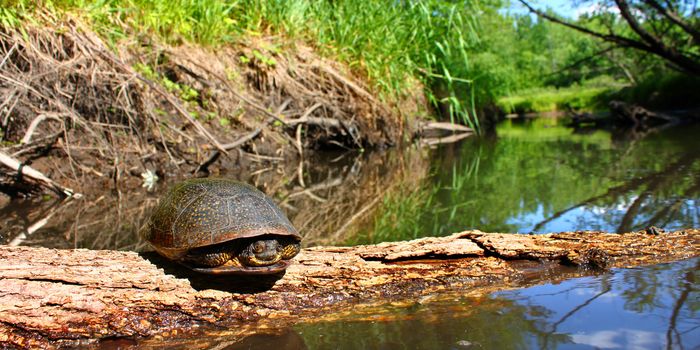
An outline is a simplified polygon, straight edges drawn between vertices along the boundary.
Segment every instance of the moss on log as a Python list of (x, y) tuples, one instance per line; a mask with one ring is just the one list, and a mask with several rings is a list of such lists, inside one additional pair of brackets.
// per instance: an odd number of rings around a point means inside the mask
[(509, 286), (535, 274), (551, 273), (551, 267), (562, 265), (578, 266), (581, 271), (667, 262), (700, 255), (700, 229), (657, 234), (644, 233), (612, 234), (600, 232), (572, 232), (541, 235), (522, 235), (487, 233), (468, 231), (445, 237), (350, 247), (316, 247), (303, 250), (284, 275), (268, 277), (207, 276), (193, 273), (152, 253), (82, 250), (60, 250), (41, 248), (0, 246), (0, 344), (23, 347), (72, 345), (115, 337), (150, 336), (210, 324), (228, 327), (265, 320), (298, 320), (354, 306), (404, 298), (413, 298), (451, 290), (463, 290), (480, 286)]

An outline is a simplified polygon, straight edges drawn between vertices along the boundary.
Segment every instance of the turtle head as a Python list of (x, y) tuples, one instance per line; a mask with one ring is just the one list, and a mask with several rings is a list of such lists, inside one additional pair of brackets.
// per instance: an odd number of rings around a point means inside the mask
[(288, 260), (295, 256), (300, 250), (300, 244), (294, 241), (283, 239), (262, 239), (253, 241), (242, 250), (238, 256), (240, 263), (246, 266), (267, 266), (275, 264), (282, 260)]

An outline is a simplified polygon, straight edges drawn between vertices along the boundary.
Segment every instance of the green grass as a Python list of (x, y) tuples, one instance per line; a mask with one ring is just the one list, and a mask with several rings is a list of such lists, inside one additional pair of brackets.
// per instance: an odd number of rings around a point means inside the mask
[(697, 108), (700, 100), (700, 78), (674, 73), (659, 75), (648, 77), (635, 86), (625, 88), (615, 94), (614, 97), (631, 103), (637, 103), (648, 108), (662, 110), (692, 108)]
[(29, 0), (0, 1), (0, 23), (16, 28), (35, 16), (38, 11), (47, 10), (59, 17), (66, 12), (81, 18), (112, 43), (128, 38), (157, 36), (160, 40), (173, 44), (188, 42), (211, 46), (223, 45), (244, 40), (247, 36), (274, 35), (292, 46), (296, 40), (302, 40), (315, 47), (324, 55), (345, 63), (357, 74), (366, 77), (383, 98), (393, 101), (414, 91), (416, 79), (428, 87), (439, 85), (447, 92), (436, 96), (429, 87), (426, 92), (429, 102), (450, 104), (451, 118), (475, 127), (474, 86), (470, 78), (469, 51), (479, 44), (478, 24), (479, 1), (459, 3), (433, 0), (415, 2), (377, 1), (247, 0), (228, 1), (208, 0), (99, 0), (95, 1), (79, 0), (44, 1), (40, 6)]
[(540, 88), (522, 92), (518, 94), (498, 99), (497, 106), (506, 113), (539, 113), (544, 112), (573, 110), (578, 111), (597, 111), (606, 109), (612, 93), (618, 89), (611, 87), (588, 87), (574, 86), (560, 89), (552, 88)]

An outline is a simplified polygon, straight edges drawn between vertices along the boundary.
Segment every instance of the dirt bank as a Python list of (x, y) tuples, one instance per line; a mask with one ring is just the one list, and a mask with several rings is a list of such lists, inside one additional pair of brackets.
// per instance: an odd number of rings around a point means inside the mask
[[(282, 38), (257, 37), (243, 42), (214, 49), (188, 45), (170, 46), (142, 37), (109, 45), (87, 27), (74, 20), (62, 21), (43, 15), (42, 23), (17, 30), (0, 30), (0, 151), (62, 184), (78, 191), (86, 184), (100, 184), (114, 188), (141, 184), (143, 175), (155, 174), (159, 177), (190, 174), (206, 175), (221, 168), (254, 166), (262, 161), (296, 161), (314, 150), (324, 148), (381, 148), (393, 145), (411, 136), (413, 130), (403, 121), (425, 109), (420, 86), (404, 101), (385, 102), (360, 79), (341, 65), (321, 57), (305, 44), (285, 42)], [(14, 171), (4, 167), (0, 172), (0, 190), (11, 195), (23, 195), (35, 189), (27, 177), (19, 179)]]

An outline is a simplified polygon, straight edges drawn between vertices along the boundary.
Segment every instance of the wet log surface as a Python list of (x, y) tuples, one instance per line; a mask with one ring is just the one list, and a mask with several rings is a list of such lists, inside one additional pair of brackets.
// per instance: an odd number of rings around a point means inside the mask
[(510, 286), (533, 275), (552, 273), (552, 267), (562, 265), (578, 266), (580, 271), (635, 266), (673, 261), (700, 255), (700, 230), (690, 229), (671, 233), (641, 232), (618, 235), (599, 232), (580, 232), (537, 235), (488, 234), (477, 231), (468, 231), (445, 237), (353, 247), (316, 247), (303, 250), (284, 275), (265, 278), (261, 277), (209, 276), (192, 273), (151, 253), (81, 250), (60, 250), (41, 248), (0, 246), (0, 344), (24, 347), (74, 345), (105, 338), (148, 336), (205, 325), (234, 326), (272, 320), (301, 320), (361, 304), (420, 297), (432, 294), (484, 286)]

